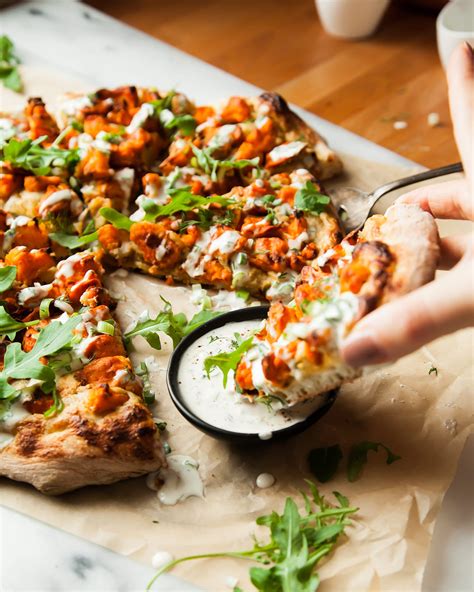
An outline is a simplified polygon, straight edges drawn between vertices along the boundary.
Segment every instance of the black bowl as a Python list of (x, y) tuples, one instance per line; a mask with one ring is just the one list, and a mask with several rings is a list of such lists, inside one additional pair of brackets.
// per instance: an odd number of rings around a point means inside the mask
[(229, 431), (212, 425), (195, 415), (185, 404), (178, 381), (178, 373), (183, 354), (191, 344), (203, 335), (230, 322), (239, 322), (266, 318), (269, 306), (252, 306), (247, 308), (240, 309), (224, 313), (208, 321), (194, 330), (182, 340), (174, 351), (170, 359), (167, 371), (167, 385), (172, 400), (177, 409), (195, 427), (214, 438), (243, 443), (264, 443), (286, 438), (302, 432), (319, 420), (327, 413), (335, 401), (338, 391), (334, 390), (322, 396), (326, 399), (324, 404), (302, 421), (285, 428), (274, 431), (270, 440), (262, 440), (257, 433), (245, 433)]

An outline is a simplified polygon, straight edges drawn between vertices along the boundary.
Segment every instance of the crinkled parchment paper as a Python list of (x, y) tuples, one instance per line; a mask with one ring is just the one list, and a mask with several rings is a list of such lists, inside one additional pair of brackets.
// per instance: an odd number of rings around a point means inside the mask
[[(170, 402), (165, 383), (166, 365), (171, 351), (168, 342), (161, 352), (152, 351), (141, 338), (136, 340), (136, 361), (152, 354), (156, 358), (151, 376), (158, 397), (157, 414), (168, 422), (166, 437), (173, 451), (191, 455), (199, 462), (199, 471), (205, 484), (205, 499), (193, 498), (172, 507), (161, 506), (154, 492), (146, 487), (144, 477), (105, 487), (92, 487), (54, 498), (44, 496), (26, 485), (2, 479), (0, 483), (0, 503), (149, 564), (155, 551), (166, 550), (177, 556), (209, 551), (239, 550), (251, 547), (255, 518), (274, 509), (281, 510), (286, 496), (295, 496), (309, 476), (305, 458), (311, 448), (339, 443), (346, 453), (352, 444), (363, 440), (382, 441), (403, 459), (387, 467), (383, 454), (371, 454), (361, 480), (348, 484), (343, 465), (333, 481), (320, 488), (325, 494), (338, 489), (360, 508), (346, 539), (320, 571), (325, 591), (416, 591), (421, 589), (422, 578), (435, 521), (443, 497), (454, 474), (464, 442), (473, 425), (472, 388), (473, 332), (466, 330), (440, 340), (391, 366), (379, 369), (344, 387), (331, 411), (314, 427), (288, 441), (247, 448), (213, 440), (183, 420)], [(126, 279), (113, 274), (108, 282), (113, 294), (121, 297), (117, 313), (126, 326), (145, 308), (153, 315), (160, 309), (159, 294), (171, 301), (175, 311), (193, 312), (189, 288), (165, 286), (162, 282), (130, 273)], [(213, 592), (224, 590), (227, 575), (237, 576), (243, 589), (251, 589), (247, 577), (249, 563), (224, 558), (190, 563), (176, 570), (176, 574)], [(348, 157), (348, 184), (369, 187), (405, 174), (405, 170), (368, 163)], [(278, 481), (271, 489), (260, 490), (255, 487), (255, 479), (260, 472), (272, 472)], [(428, 372), (432, 365), (438, 368), (438, 375)], [(448, 230), (466, 230), (455, 225)]]

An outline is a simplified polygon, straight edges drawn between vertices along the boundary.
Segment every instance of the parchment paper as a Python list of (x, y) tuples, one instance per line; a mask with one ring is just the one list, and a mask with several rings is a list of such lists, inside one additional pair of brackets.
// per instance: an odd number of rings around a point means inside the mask
[[(151, 377), (157, 393), (157, 414), (169, 423), (165, 437), (173, 451), (191, 455), (200, 463), (199, 471), (206, 487), (204, 499), (192, 498), (173, 507), (161, 506), (155, 494), (146, 487), (144, 477), (105, 487), (92, 487), (55, 498), (45, 496), (26, 485), (0, 479), (0, 503), (149, 564), (154, 553), (164, 549), (176, 556), (205, 552), (251, 548), (255, 517), (275, 509), (281, 512), (286, 496), (296, 496), (304, 478), (310, 478), (305, 458), (311, 448), (339, 443), (346, 453), (351, 445), (364, 440), (381, 441), (403, 458), (389, 467), (382, 456), (371, 453), (361, 480), (348, 484), (343, 464), (334, 480), (320, 488), (325, 494), (337, 489), (349, 497), (351, 504), (360, 507), (347, 538), (320, 570), (326, 592), (365, 591), (419, 591), (436, 517), (443, 497), (454, 474), (462, 447), (473, 426), (472, 383), (473, 331), (466, 330), (437, 341), (414, 354), (345, 386), (329, 414), (309, 430), (287, 441), (246, 448), (210, 439), (188, 424), (171, 405), (165, 384), (165, 370), (170, 351), (168, 342), (160, 353), (150, 349), (144, 341), (137, 339), (135, 361), (153, 354), (155, 362)], [(146, 308), (154, 315), (160, 309), (159, 294), (172, 302), (175, 310), (192, 314), (188, 288), (167, 286), (159, 281), (132, 274), (125, 279), (112, 274), (108, 282), (113, 294), (121, 298), (117, 313), (125, 325)], [(243, 589), (251, 590), (247, 575), (250, 563), (227, 559), (198, 561), (182, 567), (174, 573), (213, 592), (224, 590), (227, 575), (237, 576)], [(347, 157), (348, 183), (361, 187), (372, 187), (408, 172)], [(271, 489), (258, 490), (254, 480), (260, 472), (272, 472), (278, 481)], [(438, 374), (427, 374), (432, 364), (438, 368)], [(465, 226), (450, 225), (449, 230), (466, 230)], [(36, 95), (41, 93), (41, 83), (33, 88)]]

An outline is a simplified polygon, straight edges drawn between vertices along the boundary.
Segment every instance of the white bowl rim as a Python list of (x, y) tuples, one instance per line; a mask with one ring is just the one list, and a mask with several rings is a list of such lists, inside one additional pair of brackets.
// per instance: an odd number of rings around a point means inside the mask
[[(474, 30), (465, 29), (461, 31), (453, 29), (447, 26), (445, 22), (447, 13), (459, 7), (460, 2), (457, 0), (453, 0), (448, 2), (443, 8), (439, 14), (437, 18), (437, 27), (443, 29), (447, 32), (452, 36), (463, 38), (467, 36), (474, 36)], [(467, 0), (461, 0), (464, 4)]]

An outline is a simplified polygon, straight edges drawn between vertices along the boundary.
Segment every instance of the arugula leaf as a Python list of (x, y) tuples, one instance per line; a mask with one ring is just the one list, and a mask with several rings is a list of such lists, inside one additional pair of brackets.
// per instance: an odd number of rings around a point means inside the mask
[(347, 474), (349, 482), (354, 482), (359, 478), (363, 468), (367, 462), (368, 458), (368, 452), (373, 451), (377, 452), (381, 447), (386, 453), (386, 463), (391, 464), (396, 461), (401, 459), (401, 457), (395, 454), (385, 445), (379, 442), (363, 441), (353, 446), (350, 450), (347, 467)]
[(307, 181), (303, 188), (299, 189), (295, 195), (294, 206), (296, 209), (316, 214), (320, 214), (325, 211), (326, 207), (330, 202), (330, 198), (320, 192), (312, 182)]
[(6, 266), (0, 268), (0, 293), (2, 293), (9, 289), (13, 284), (16, 278), (17, 269), (16, 266)]
[(14, 339), (17, 332), (30, 326), (37, 325), (40, 321), (38, 320), (30, 321), (25, 323), (20, 321), (15, 320), (6, 310), (3, 305), (0, 305), (0, 335), (6, 335), (10, 340)]
[(4, 86), (18, 93), (22, 92), (23, 86), (22, 81), (17, 67), (20, 61), (15, 52), (14, 44), (8, 36), (2, 35), (0, 38), (0, 80)]
[(84, 234), (80, 236), (76, 235), (72, 235), (62, 232), (56, 232), (49, 235), (51, 239), (59, 244), (72, 250), (76, 249), (85, 245), (98, 239), (98, 231), (95, 231), (89, 234)]
[(114, 209), (109, 207), (104, 207), (99, 210), (99, 214), (103, 217), (115, 227), (118, 229), (123, 230), (129, 231), (134, 223), (128, 217)]
[(158, 577), (181, 563), (192, 560), (206, 558), (228, 557), (254, 560), (262, 566), (250, 568), (250, 579), (255, 588), (262, 592), (315, 592), (319, 585), (319, 578), (315, 569), (320, 560), (332, 551), (349, 522), (346, 518), (359, 509), (349, 506), (348, 499), (337, 492), (333, 492), (339, 505), (328, 504), (312, 482), (308, 482), (312, 496), (311, 500), (306, 493), (301, 492), (304, 502), (304, 511), (300, 512), (293, 498), (287, 498), (282, 515), (274, 511), (269, 515), (259, 517), (255, 523), (270, 529), (270, 537), (267, 543), (255, 543), (253, 549), (237, 552), (205, 553), (173, 560), (159, 570), (145, 589), (149, 591)]
[(252, 335), (247, 339), (235, 344), (236, 348), (232, 351), (228, 352), (224, 352), (208, 357), (204, 360), (204, 368), (209, 379), (211, 370), (214, 368), (219, 368), (223, 375), (223, 385), (226, 389), (227, 383), (228, 375), (231, 370), (235, 372), (236, 369), (244, 353), (245, 353), (252, 347), (254, 335)]
[(316, 448), (310, 451), (308, 455), (308, 461), (311, 472), (322, 484), (328, 481), (333, 477), (337, 470), (340, 462), (343, 456), (340, 446), (336, 444), (332, 446)]
[(40, 330), (34, 347), (28, 352), (23, 351), (19, 342), (12, 343), (6, 348), (4, 360), (4, 367), (0, 374), (0, 399), (10, 398), (18, 393), (8, 382), (9, 378), (19, 379), (26, 378), (33, 378), (43, 381), (42, 390), (46, 393), (52, 392), (55, 387), (55, 374), (51, 367), (40, 362), (40, 359), (57, 353), (69, 345), (73, 338), (72, 331), (81, 320), (81, 315), (75, 315), (63, 323), (53, 321)]
[(53, 146), (45, 148), (40, 145), (48, 136), (42, 136), (34, 140), (18, 140), (12, 137), (0, 150), (2, 160), (10, 163), (15, 167), (30, 171), (37, 175), (49, 175), (54, 167), (58, 167), (70, 170), (79, 162), (80, 158), (77, 148), (69, 150)]
[(220, 176), (224, 175), (228, 170), (237, 169), (242, 169), (247, 167), (251, 167), (260, 170), (259, 163), (259, 157), (251, 159), (229, 160), (218, 160), (213, 158), (212, 154), (215, 148), (211, 147), (201, 149), (192, 144), (191, 147), (194, 153), (198, 167), (206, 173), (210, 175), (212, 181), (216, 182)]
[(161, 298), (165, 305), (162, 311), (153, 319), (148, 318), (137, 322), (135, 326), (129, 331), (124, 334), (125, 343), (129, 344), (134, 337), (139, 336), (143, 336), (152, 348), (159, 350), (162, 348), (161, 341), (159, 333), (164, 333), (171, 337), (175, 348), (181, 340), (192, 331), (208, 320), (222, 313), (210, 311), (201, 311), (193, 316), (189, 322), (184, 313), (173, 314), (172, 305), (162, 297)]
[(211, 204), (218, 204), (223, 206), (227, 206), (235, 202), (231, 199), (220, 196), (205, 197), (189, 192), (190, 186), (185, 187), (176, 189), (170, 189), (169, 194), (171, 198), (170, 202), (164, 205), (160, 206), (150, 199), (144, 200), (142, 206), (146, 213), (145, 220), (150, 221), (155, 221), (157, 217), (166, 216), (170, 216), (179, 212), (188, 212), (188, 211), (208, 209)]

